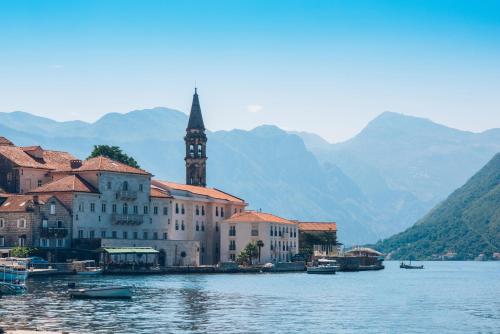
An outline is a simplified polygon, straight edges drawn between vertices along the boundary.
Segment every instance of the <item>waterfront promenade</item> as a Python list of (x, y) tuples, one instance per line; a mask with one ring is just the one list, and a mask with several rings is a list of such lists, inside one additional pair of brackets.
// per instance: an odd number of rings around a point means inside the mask
[[(28, 294), (21, 296), (3, 297), (0, 301), (0, 318), (4, 328), (37, 328), (54, 331), (61, 330), (77, 333), (316, 333), (398, 333), (403, 327), (405, 333), (494, 333), (500, 326), (500, 262), (424, 262), (426, 270), (416, 271), (398, 269), (399, 262), (388, 261), (385, 270), (359, 273), (342, 272), (331, 276), (308, 275), (304, 272), (276, 274), (254, 274), (118, 276), (83, 277), (73, 276), (34, 277), (28, 280)], [(67, 283), (76, 281), (82, 285), (104, 284), (135, 285), (135, 295), (131, 301), (95, 300), (71, 300), (66, 296)]]

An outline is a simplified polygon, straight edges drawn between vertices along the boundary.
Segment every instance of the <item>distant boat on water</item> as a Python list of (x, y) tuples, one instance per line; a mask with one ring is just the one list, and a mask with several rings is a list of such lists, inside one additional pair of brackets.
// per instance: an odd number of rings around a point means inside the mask
[(402, 269), (424, 269), (424, 266), (422, 265), (419, 266), (411, 265), (411, 261), (410, 260), (410, 264), (406, 264), (403, 262), (401, 262), (400, 267)]
[(110, 286), (108, 287), (88, 288), (70, 289), (68, 292), (71, 298), (86, 299), (107, 299), (105, 298), (114, 299), (132, 299), (132, 286)]

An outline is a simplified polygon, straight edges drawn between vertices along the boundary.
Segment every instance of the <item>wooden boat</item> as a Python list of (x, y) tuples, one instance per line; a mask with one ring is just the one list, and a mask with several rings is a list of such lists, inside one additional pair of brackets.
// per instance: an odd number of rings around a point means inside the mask
[(336, 264), (336, 260), (320, 259), (318, 260), (318, 264), (317, 266), (313, 266), (307, 267), (307, 273), (310, 274), (335, 274), (338, 268)]
[(424, 266), (422, 265), (419, 266), (411, 265), (411, 261), (410, 264), (406, 264), (403, 262), (401, 262), (400, 267), (402, 269), (424, 269)]
[(71, 298), (88, 299), (103, 299), (107, 298), (112, 299), (132, 299), (132, 286), (108, 286), (110, 287), (86, 288), (73, 289), (67, 290)]

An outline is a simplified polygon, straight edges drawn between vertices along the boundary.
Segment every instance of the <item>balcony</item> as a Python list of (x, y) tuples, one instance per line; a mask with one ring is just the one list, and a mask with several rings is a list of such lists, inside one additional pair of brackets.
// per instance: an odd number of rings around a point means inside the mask
[(143, 223), (144, 221), (144, 217), (143, 215), (133, 214), (115, 214), (111, 216), (112, 224), (119, 225), (139, 225)]
[(69, 228), (64, 228), (46, 227), (42, 227), (41, 230), (41, 237), (46, 238), (64, 238), (68, 236), (69, 232)]
[(123, 190), (117, 192), (117, 199), (122, 200), (133, 200), (137, 199), (137, 192), (135, 191), (129, 191)]

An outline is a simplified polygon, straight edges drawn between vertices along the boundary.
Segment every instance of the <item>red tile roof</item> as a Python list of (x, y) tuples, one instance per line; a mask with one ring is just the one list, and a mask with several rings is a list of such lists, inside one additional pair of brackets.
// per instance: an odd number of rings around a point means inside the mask
[(81, 177), (77, 175), (69, 175), (65, 177), (55, 181), (49, 183), (37, 188), (31, 190), (30, 193), (43, 193), (66, 192), (78, 192), (95, 193), (99, 193), (96, 189)]
[(70, 161), (76, 158), (69, 153), (60, 151), (42, 150), (42, 154), (43, 158), (37, 160), (25, 152), (30, 150), (28, 149), (16, 146), (0, 145), (0, 154), (17, 166), (19, 167), (54, 170), (68, 169), (70, 165)]
[[(0, 206), (0, 212), (26, 212), (28, 208), (32, 206), (34, 201), (34, 195), (10, 195)], [(43, 195), (39, 196), (38, 200), (41, 204), (45, 204), (48, 200), (54, 196), (51, 195)]]
[(91, 158), (87, 160), (83, 161), (82, 166), (76, 169), (72, 170), (76, 172), (83, 171), (104, 171), (120, 173), (127, 173), (145, 175), (152, 175), (144, 170), (137, 168), (132, 167), (122, 163), (103, 156), (98, 156), (100, 157)]
[(289, 224), (296, 225), (297, 223), (272, 214), (254, 211), (242, 211), (244, 212), (234, 214), (225, 221), (226, 222), (234, 223), (243, 222), (250, 222), (254, 223), (261, 222), (269, 222), (274, 223)]
[(150, 197), (159, 198), (172, 198), (172, 197), (168, 191), (152, 186), (151, 185)]
[(14, 145), (11, 141), (4, 137), (0, 136), (0, 145), (3, 145), (14, 146)]
[(322, 231), (326, 232), (333, 231), (337, 231), (336, 223), (334, 222), (298, 222), (299, 224), (299, 230), (304, 231)]
[(152, 180), (152, 184), (157, 187), (167, 190), (171, 189), (185, 191), (197, 195), (205, 196), (213, 198), (218, 199), (244, 204), (244, 200), (235, 196), (231, 195), (220, 190), (215, 188), (202, 187), (182, 184), (172, 182), (156, 180)]

